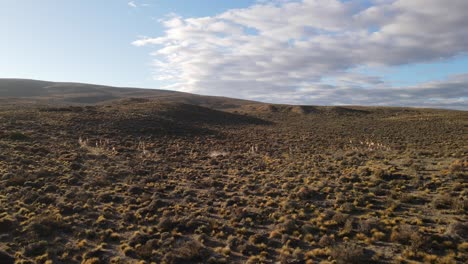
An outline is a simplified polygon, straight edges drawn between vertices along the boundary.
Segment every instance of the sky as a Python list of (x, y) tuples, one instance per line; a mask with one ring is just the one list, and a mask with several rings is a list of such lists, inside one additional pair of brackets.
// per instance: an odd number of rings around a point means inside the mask
[(40, 0), (0, 0), (0, 78), (20, 78), (101, 84), (114, 86), (168, 89), (207, 95), (218, 95), (277, 103), (323, 105), (372, 105), (430, 107), (468, 110), (468, 15), (468, 0), (231, 0)]

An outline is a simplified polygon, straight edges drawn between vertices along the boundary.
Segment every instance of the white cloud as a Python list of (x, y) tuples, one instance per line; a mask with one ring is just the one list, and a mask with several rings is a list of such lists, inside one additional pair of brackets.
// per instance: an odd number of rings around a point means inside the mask
[[(241, 9), (232, 9), (212, 17), (186, 18), (173, 16), (163, 21), (166, 30), (164, 36), (137, 39), (133, 44), (137, 46), (155, 45), (157, 50), (153, 51), (155, 79), (172, 82), (170, 88), (190, 92), (221, 95), (270, 101), (315, 104), (386, 104), (399, 105), (405, 103), (412, 105), (444, 106), (445, 102), (463, 103), (468, 96), (465, 87), (454, 85), (453, 80), (429, 83), (424, 86), (396, 88), (385, 83), (378, 77), (354, 73), (354, 69), (361, 66), (372, 67), (377, 65), (394, 66), (413, 63), (430, 62), (446, 59), (468, 52), (468, 16), (464, 15), (468, 7), (468, 0), (384, 0), (374, 1), (371, 7), (363, 5), (363, 1), (313, 0), (294, 1), (282, 0), (278, 1), (258, 1), (255, 5)], [(468, 84), (467, 78), (462, 78), (463, 83)]]
[(131, 1), (127, 3), (128, 5), (129, 6), (133, 8), (142, 7), (147, 7), (151, 6), (150, 4), (146, 3), (140, 3), (136, 1)]

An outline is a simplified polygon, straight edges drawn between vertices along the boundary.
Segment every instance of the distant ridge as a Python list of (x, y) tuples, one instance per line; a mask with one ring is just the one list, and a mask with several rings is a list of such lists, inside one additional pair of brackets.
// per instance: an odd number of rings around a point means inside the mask
[(220, 109), (236, 108), (243, 105), (250, 104), (260, 104), (260, 103), (252, 101), (222, 97), (210, 96), (205, 96), (181, 92), (157, 89), (148, 89), (121, 87), (116, 87), (101, 85), (80, 83), (62, 82), (54, 82), (25, 79), (0, 79), (0, 102), (3, 104), (28, 103), (36, 103), (66, 105), (75, 104), (79, 105), (88, 104), (98, 104), (109, 103), (118, 100), (135, 98), (158, 99), (167, 102), (174, 102), (191, 104)]
[[(27, 79), (0, 78), (0, 105), (17, 105), (21, 104), (48, 105), (56, 106), (110, 104), (110, 103), (129, 104), (150, 101), (157, 101), (165, 103), (179, 103), (200, 106), (218, 110), (236, 111), (246, 113), (272, 114), (283, 115), (309, 115), (318, 114), (346, 116), (353, 115), (365, 115), (374, 111), (385, 112), (416, 111), (424, 108), (379, 106), (322, 106), (300, 105), (272, 104), (240, 99), (217, 96), (209, 96), (159, 89), (148, 89), (124, 87), (117, 87), (93, 84), (66, 82), (56, 82)], [(431, 109), (443, 111), (458, 111), (445, 109)]]

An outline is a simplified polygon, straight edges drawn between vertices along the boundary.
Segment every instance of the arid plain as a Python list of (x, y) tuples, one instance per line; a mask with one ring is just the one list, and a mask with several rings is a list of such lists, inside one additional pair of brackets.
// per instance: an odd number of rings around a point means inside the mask
[[(217, 97), (207, 97), (178, 93), (152, 92), (89, 87), (84, 97), (81, 86), (68, 91), (68, 97), (64, 97), (63, 89), (30, 95), (32, 83), (10, 80), (0, 88), (2, 99), (0, 109), (0, 263), (198, 263), (466, 263), (468, 259), (467, 127), (468, 115), (467, 111), (378, 107), (342, 107), (274, 105)], [(20, 83), (26, 87), (23, 94), (11, 94), (7, 88)], [(46, 83), (33, 88), (43, 92)]]

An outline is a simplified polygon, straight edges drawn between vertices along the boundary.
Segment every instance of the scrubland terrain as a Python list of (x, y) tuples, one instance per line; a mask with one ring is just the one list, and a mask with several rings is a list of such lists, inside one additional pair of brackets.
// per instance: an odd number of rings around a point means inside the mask
[(160, 100), (128, 99), (101, 105), (71, 106), (3, 105), (0, 110), (0, 263), (123, 263), (468, 263), (467, 129), (468, 113), (461, 111), (397, 108), (333, 107), (309, 107), (257, 104), (244, 104), (228, 107), (223, 111), (178, 102), (164, 103)]

